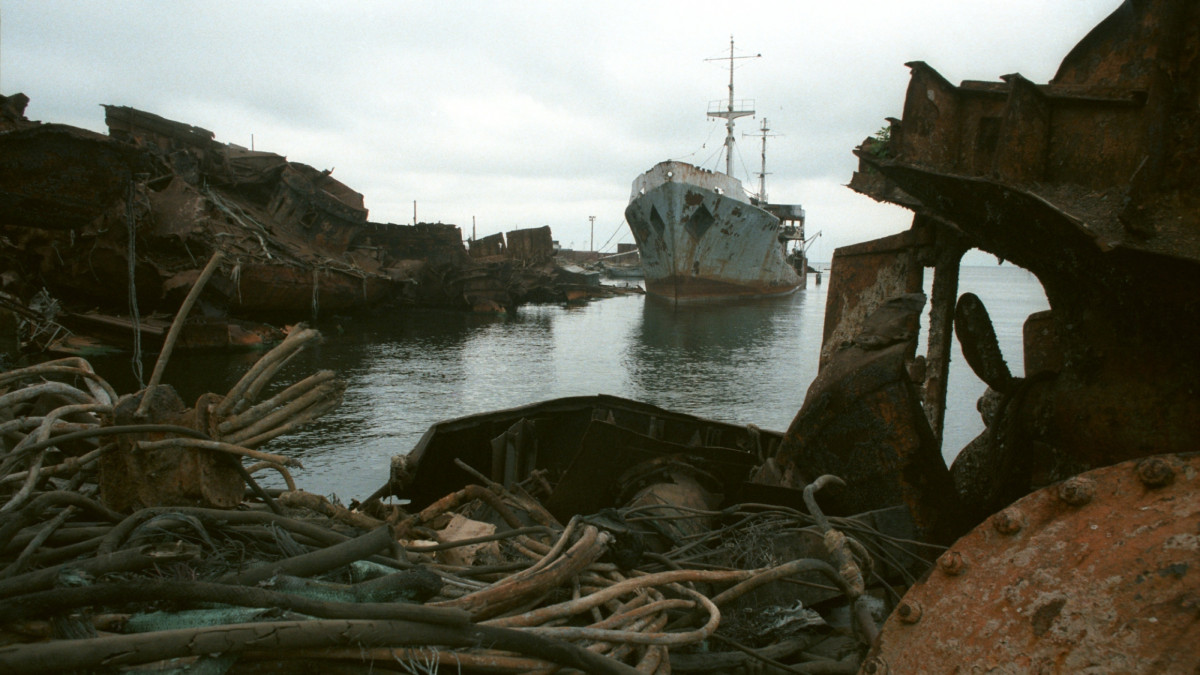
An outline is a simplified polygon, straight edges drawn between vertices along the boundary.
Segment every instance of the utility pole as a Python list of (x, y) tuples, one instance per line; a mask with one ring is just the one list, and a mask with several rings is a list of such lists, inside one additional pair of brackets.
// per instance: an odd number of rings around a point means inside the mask
[(413, 221), (414, 227), (417, 223), (417, 202), (415, 199), (413, 202)]
[(591, 239), (590, 250), (594, 252), (595, 251), (594, 242), (594, 226), (595, 216), (589, 216), (589, 219), (591, 227)]

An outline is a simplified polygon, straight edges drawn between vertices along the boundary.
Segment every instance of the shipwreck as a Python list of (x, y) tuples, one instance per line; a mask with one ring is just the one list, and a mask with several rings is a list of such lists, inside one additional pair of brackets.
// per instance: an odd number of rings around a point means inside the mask
[[(29, 121), (23, 114), (29, 98), (18, 94), (0, 98), (0, 260), (5, 305), (45, 335), (38, 348), (72, 331), (104, 337), (109, 327), (143, 335), (148, 346), (161, 346), (163, 329), (213, 253), (222, 252), (222, 264), (208, 283), (180, 342), (180, 348), (257, 346), (278, 341), (281, 335), (262, 321), (288, 323), (389, 305), (417, 305), (502, 312), (528, 302), (560, 302), (583, 297), (605, 297), (605, 289), (582, 289), (556, 265), (549, 228), (516, 229), (499, 235), (499, 247), (490, 256), (465, 248), (460, 227), (439, 223), (398, 224), (370, 222), (363, 196), (324, 171), (277, 154), (218, 142), (211, 131), (124, 106), (104, 105), (108, 136), (66, 125)], [(52, 302), (33, 302), (40, 294)]]
[[(395, 457), (375, 494), (345, 506), (297, 489), (287, 469), (296, 460), (256, 449), (337, 405), (344, 385), (324, 370), (288, 386), (270, 384), (282, 363), (321, 338), (303, 325), (261, 358), (230, 391), (185, 404), (155, 377), (144, 390), (120, 396), (80, 358), (4, 372), (0, 392), (0, 668), (19, 672), (191, 668), (206, 672), (615, 673), (1195, 672), (1198, 666), (1200, 418), (1195, 330), (1200, 324), (1199, 174), (1193, 167), (1200, 141), (1200, 6), (1186, 0), (1127, 0), (1070, 52), (1052, 82), (1036, 85), (1013, 73), (995, 82), (949, 83), (926, 64), (915, 63), (902, 117), (860, 146), (853, 189), (914, 211), (910, 231), (835, 251), (819, 372), (786, 433), (716, 422), (609, 396), (562, 399), (438, 422), (409, 454)], [(1025, 322), (1023, 373), (1011, 373), (980, 299), (957, 290), (960, 259), (967, 249), (985, 250), (1035, 273), (1052, 307)], [(978, 405), (987, 429), (947, 466), (941, 440), (951, 342), (990, 389)], [(471, 256), (497, 256), (502, 242), (480, 240)], [(256, 476), (278, 474), (286, 488), (264, 490)], [(922, 294), (925, 270), (932, 270), (932, 297)]]
[[(1128, 0), (1069, 52), (1052, 81), (1038, 85), (1015, 73), (994, 82), (950, 83), (926, 63), (915, 62), (902, 116), (856, 150), (861, 165), (850, 186), (863, 194), (914, 210), (913, 228), (897, 236), (836, 251), (826, 319), (824, 365), (781, 451), (792, 467), (812, 466), (875, 486), (881, 477), (856, 467), (901, 467), (889, 476), (898, 496), (949, 532), (974, 530), (954, 543), (931, 575), (914, 587), (886, 623), (863, 672), (992, 668), (1039, 672), (1111, 671), (1170, 672), (1193, 669), (1199, 658), (1193, 647), (1198, 628), (1193, 601), (1200, 587), (1195, 568), (1195, 453), (1200, 435), (1200, 357), (1194, 347), (1200, 316), (1200, 173), (1195, 170), (1200, 134), (1199, 6), (1182, 0)], [(969, 247), (986, 251), (1033, 272), (1044, 287), (1051, 310), (1028, 317), (1024, 332), (1024, 373), (1010, 373), (982, 304), (972, 294), (957, 295), (958, 261)], [(990, 388), (979, 406), (987, 428), (944, 473), (926, 446), (937, 443), (943, 416), (950, 341), (955, 335), (970, 367)], [(853, 337), (859, 319), (884, 303), (920, 303), (922, 270), (933, 269), (928, 350), (924, 356), (885, 356), (887, 342)], [(844, 439), (847, 415), (861, 416), (863, 375), (885, 370), (909, 382), (876, 391), (890, 393), (873, 414), (889, 422), (874, 446), (832, 447), (821, 440)], [(852, 376), (838, 377), (839, 362), (857, 353), (862, 365)]]

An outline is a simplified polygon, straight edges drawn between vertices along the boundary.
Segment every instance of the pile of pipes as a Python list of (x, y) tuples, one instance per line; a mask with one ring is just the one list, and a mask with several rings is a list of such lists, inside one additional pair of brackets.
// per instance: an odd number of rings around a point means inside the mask
[[(485, 476), (414, 514), (388, 502), (352, 509), (297, 489), (287, 469), (297, 461), (255, 448), (338, 405), (344, 385), (329, 373), (318, 373), (263, 398), (280, 366), (320, 336), (302, 327), (258, 361), (228, 393), (203, 395), (194, 408), (183, 408), (171, 388), (155, 383), (135, 395), (118, 396), (84, 359), (64, 359), (0, 374), (0, 426), (4, 439), (0, 475), (0, 670), (7, 672), (105, 671), (147, 667), (210, 672), (552, 672), (564, 667), (591, 673), (754, 672), (853, 673), (878, 629), (877, 597), (912, 581), (910, 546), (855, 520), (823, 517), (814, 497), (829, 476), (806, 489), (807, 511), (744, 503), (715, 513), (646, 505), (573, 518), (563, 526), (526, 492), (509, 490)], [(769, 542), (791, 531), (814, 533), (829, 555), (776, 560)], [(811, 593), (809, 602), (758, 612), (752, 594), (789, 581)], [(646, 551), (634, 530), (663, 532), (698, 517), (719, 524)], [(278, 471), (288, 489), (263, 489), (253, 475), (262, 471)], [(469, 527), (488, 518), (501, 524), (484, 535)], [(876, 583), (899, 573), (900, 584)]]

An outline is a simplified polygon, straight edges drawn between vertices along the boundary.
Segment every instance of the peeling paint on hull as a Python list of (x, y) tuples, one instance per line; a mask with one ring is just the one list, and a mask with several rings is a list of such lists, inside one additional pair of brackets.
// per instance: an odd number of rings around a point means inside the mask
[(687, 163), (668, 161), (657, 165), (634, 180), (632, 197), (625, 214), (639, 248), (646, 280), (646, 293), (675, 302), (699, 302), (787, 295), (802, 287), (803, 280), (786, 261), (784, 247), (780, 240), (780, 220), (772, 214), (750, 203), (740, 182), (730, 176), (701, 169)]

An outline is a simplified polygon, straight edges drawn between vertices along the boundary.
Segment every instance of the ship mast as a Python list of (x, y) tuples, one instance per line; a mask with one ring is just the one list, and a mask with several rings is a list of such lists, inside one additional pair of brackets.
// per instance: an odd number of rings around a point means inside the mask
[(769, 133), (768, 120), (763, 118), (759, 134), (743, 134), (746, 136), (757, 136), (762, 138), (761, 163), (761, 171), (759, 172), (760, 182), (758, 197), (760, 201), (765, 204), (768, 200), (765, 188), (766, 165), (766, 138), (780, 135)]
[(709, 117), (717, 117), (726, 119), (727, 136), (725, 142), (726, 164), (726, 174), (733, 176), (733, 161), (732, 156), (734, 141), (734, 118), (754, 115), (753, 100), (734, 101), (734, 61), (739, 59), (760, 58), (761, 54), (738, 56), (734, 56), (734, 41), (731, 35), (729, 56), (707, 59), (705, 61), (729, 60), (729, 68), (728, 102), (723, 110), (713, 104), (721, 104), (720, 100), (710, 104)]

